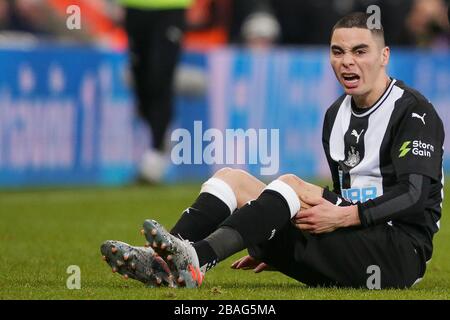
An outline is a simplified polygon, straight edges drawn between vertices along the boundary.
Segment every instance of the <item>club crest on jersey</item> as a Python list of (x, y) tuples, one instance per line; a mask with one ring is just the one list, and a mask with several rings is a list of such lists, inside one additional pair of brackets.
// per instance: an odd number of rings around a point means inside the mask
[(359, 164), (361, 159), (360, 160), (360, 156), (359, 151), (355, 150), (355, 147), (352, 146), (350, 152), (349, 150), (347, 158), (344, 162), (345, 165), (352, 168)]

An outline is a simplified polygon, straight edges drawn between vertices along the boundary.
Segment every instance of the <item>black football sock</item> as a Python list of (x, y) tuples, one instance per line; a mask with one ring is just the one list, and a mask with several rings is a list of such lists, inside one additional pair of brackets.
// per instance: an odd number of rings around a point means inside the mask
[(206, 237), (217, 228), (220, 223), (226, 219), (230, 215), (230, 211), (226, 204), (215, 196), (208, 193), (201, 193), (193, 204), (185, 210), (175, 226), (171, 229), (170, 233), (181, 238), (196, 242)]
[(207, 241), (203, 240), (200, 241), (195, 243), (194, 242), (193, 246), (197, 254), (199, 261), (200, 268), (205, 272), (212, 268), (213, 267), (218, 263), (218, 259), (217, 255)]
[(218, 262), (223, 260), (235, 253), (245, 248), (243, 240), (240, 234), (235, 230), (228, 227), (221, 227), (205, 239), (193, 244), (198, 256), (200, 266), (207, 271), (216, 265)]
[(175, 226), (171, 229), (170, 233), (193, 242), (199, 241), (205, 238), (210, 234), (235, 210), (237, 205), (235, 196), (231, 188), (223, 181), (216, 178), (211, 178), (203, 184), (200, 194), (194, 203), (189, 208), (185, 210)]

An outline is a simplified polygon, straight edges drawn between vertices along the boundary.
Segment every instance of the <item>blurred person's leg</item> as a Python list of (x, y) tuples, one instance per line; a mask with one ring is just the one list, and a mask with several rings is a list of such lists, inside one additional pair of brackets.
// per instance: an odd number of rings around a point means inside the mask
[(174, 10), (163, 10), (154, 12), (155, 25), (154, 30), (151, 35), (151, 43), (148, 57), (147, 76), (148, 83), (147, 90), (149, 98), (149, 103), (142, 105), (143, 109), (142, 112), (145, 116), (149, 124), (152, 135), (152, 148), (146, 151), (143, 156), (140, 167), (141, 176), (146, 180), (150, 182), (158, 182), (162, 179), (168, 165), (168, 161), (166, 151), (166, 133), (172, 119), (174, 97), (173, 86), (175, 69), (177, 65), (181, 49), (181, 44), (184, 28), (184, 16), (185, 10), (179, 9)]
[[(156, 32), (155, 27), (156, 20), (154, 11), (126, 8), (126, 20), (125, 27), (128, 37), (131, 69), (133, 78), (133, 86), (138, 114), (152, 131), (149, 111), (152, 104), (152, 98), (150, 92), (150, 88), (152, 84), (151, 74), (150, 70), (151, 66), (150, 60), (152, 47), (153, 33)], [(164, 163), (164, 157), (157, 152), (148, 147), (143, 155), (139, 165), (139, 175), (147, 180), (157, 181), (159, 176), (155, 172), (161, 171)], [(147, 174), (142, 174), (145, 167), (149, 168)]]
[(137, 10), (128, 8), (126, 18), (126, 28), (129, 38), (129, 45), (135, 92), (139, 114), (150, 128), (152, 145), (144, 152), (140, 165), (140, 175), (146, 180), (152, 182), (159, 182), (163, 175), (167, 166), (167, 161), (165, 153), (165, 143), (166, 133), (171, 121), (173, 112), (173, 85), (174, 73), (178, 60), (181, 48), (181, 43), (184, 27), (184, 10)]
[(146, 109), (142, 110), (150, 126), (152, 134), (152, 148), (146, 151), (142, 158), (140, 169), (142, 178), (150, 182), (158, 182), (162, 179), (168, 165), (166, 149), (166, 133), (172, 119), (174, 98), (173, 84), (175, 70), (177, 65), (181, 49), (181, 44), (184, 28), (184, 16), (185, 10), (179, 9), (174, 10), (167, 10), (155, 11), (155, 28), (151, 35), (151, 42), (148, 59), (149, 63), (147, 71), (149, 103), (141, 106)]
[(183, 35), (185, 22), (184, 18), (185, 10), (178, 9), (176, 10), (163, 10), (155, 12), (156, 17), (155, 30), (152, 32), (151, 47), (149, 54), (148, 78), (150, 82), (148, 87), (151, 103), (144, 106), (150, 124), (153, 136), (153, 149), (163, 152), (165, 147), (165, 139), (166, 133), (173, 115), (173, 84), (175, 69), (178, 62), (181, 50), (181, 43)]
[(150, 63), (149, 59), (151, 46), (152, 32), (154, 32), (154, 20), (152, 11), (139, 10), (128, 8), (126, 10), (126, 22), (125, 27), (128, 37), (131, 69), (134, 82), (133, 88), (136, 96), (136, 102), (140, 116), (148, 123), (148, 116), (145, 111), (148, 109), (145, 106), (151, 103), (148, 88), (150, 84), (150, 80), (148, 71), (150, 67)]

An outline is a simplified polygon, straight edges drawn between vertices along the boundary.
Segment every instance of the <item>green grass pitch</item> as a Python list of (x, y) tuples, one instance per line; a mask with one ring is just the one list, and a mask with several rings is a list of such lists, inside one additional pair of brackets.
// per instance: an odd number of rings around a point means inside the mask
[[(450, 204), (444, 202), (443, 216), (440, 231), (435, 238), (435, 252), (424, 279), (412, 289), (379, 291), (342, 289), (319, 289), (309, 288), (277, 272), (265, 272), (258, 274), (248, 271), (230, 269), (231, 263), (246, 252), (239, 253), (220, 264), (208, 273), (202, 287), (195, 290), (189, 289), (147, 288), (139, 282), (123, 279), (112, 271), (102, 259), (98, 248), (104, 240), (115, 239), (142, 246), (145, 240), (139, 232), (144, 218), (155, 218), (169, 228), (174, 224), (181, 211), (191, 204), (198, 192), (199, 184), (154, 187), (132, 186), (120, 188), (90, 188), (5, 191), (0, 191), (0, 299), (288, 299), (448, 299), (450, 295), (450, 222), (448, 218)], [(66, 272), (69, 265), (78, 265), (81, 270), (81, 290), (67, 290), (66, 281), (69, 276)]]

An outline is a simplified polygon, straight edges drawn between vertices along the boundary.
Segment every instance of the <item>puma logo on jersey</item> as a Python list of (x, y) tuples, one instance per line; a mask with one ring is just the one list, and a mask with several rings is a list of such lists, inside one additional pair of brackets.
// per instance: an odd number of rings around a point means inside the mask
[(416, 113), (412, 113), (412, 118), (416, 118), (420, 119), (423, 123), (425, 126), (425, 121), (424, 119), (426, 115), (426, 113), (424, 113), (421, 117), (420, 115)]
[(277, 229), (273, 229), (271, 232), (271, 234), (269, 238), (267, 239), (270, 240), (275, 236), (276, 230)]
[(351, 135), (356, 137), (356, 142), (358, 145), (360, 137), (364, 131), (364, 130), (363, 128), (359, 134), (358, 133), (354, 128), (353, 131), (352, 130)]

